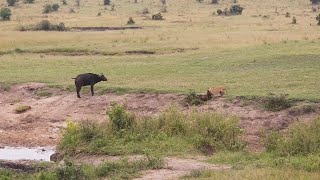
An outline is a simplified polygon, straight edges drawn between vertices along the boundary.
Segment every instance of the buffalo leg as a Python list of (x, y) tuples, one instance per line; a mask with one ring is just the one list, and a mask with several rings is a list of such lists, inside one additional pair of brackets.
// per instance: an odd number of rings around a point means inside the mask
[(78, 89), (76, 90), (77, 92), (77, 97), (80, 98), (81, 98), (80, 95), (81, 86), (76, 88)]
[(92, 86), (91, 84), (91, 93), (93, 97), (94, 95), (93, 84)]

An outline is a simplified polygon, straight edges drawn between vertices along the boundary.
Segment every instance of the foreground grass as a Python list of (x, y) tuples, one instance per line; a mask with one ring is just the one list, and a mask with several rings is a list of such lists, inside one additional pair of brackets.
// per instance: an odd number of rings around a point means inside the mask
[(105, 73), (108, 77), (109, 81), (106, 83), (100, 83), (96, 88), (100, 91), (124, 91), (161, 92), (180, 92), (187, 93), (191, 88), (199, 92), (204, 92), (209, 86), (225, 85), (228, 90), (228, 96), (264, 96), (271, 92), (289, 94), (289, 98), (310, 99), (319, 99), (318, 91), (319, 85), (317, 78), (320, 76), (320, 64), (318, 60), (319, 52), (317, 48), (319, 42), (313, 42), (303, 41), (301, 42), (292, 42), (258, 46), (218, 52), (214, 54), (209, 52), (203, 53), (187, 54), (156, 56), (118, 56), (114, 57), (96, 56), (56, 56), (44, 55), (44, 58), (34, 54), (11, 54), (0, 56), (1, 63), (0, 68), (1, 83), (43, 82), (52, 85), (58, 85), (66, 87), (73, 87), (74, 83), (71, 78), (82, 72)]
[(69, 122), (67, 127), (63, 134), (62, 140), (58, 148), (66, 154), (73, 155), (80, 153), (116, 155), (135, 154), (143, 154), (148, 151), (165, 156), (172, 155), (199, 154), (197, 153), (211, 154), (215, 151), (224, 150), (235, 151), (243, 149), (245, 145), (240, 140), (240, 136), (243, 132), (239, 127), (237, 119), (232, 117), (227, 118), (215, 113), (200, 113), (194, 112), (187, 115), (181, 113), (174, 107), (170, 108), (158, 117), (150, 118), (139, 118), (127, 112), (123, 106), (119, 105), (115, 105), (108, 113), (111, 122), (100, 124), (88, 121), (77, 124)]
[(119, 161), (115, 162), (109, 162), (107, 161), (101, 164), (97, 168), (89, 165), (78, 165), (73, 163), (67, 160), (64, 165), (59, 165), (58, 167), (54, 167), (46, 171), (42, 171), (33, 173), (25, 173), (8, 170), (4, 170), (0, 169), (0, 179), (5, 180), (25, 179), (44, 180), (73, 180), (86, 179), (91, 180), (100, 179), (104, 177), (112, 179), (131, 179), (140, 176), (140, 171), (150, 169), (158, 169), (164, 167), (164, 162), (162, 158), (152, 156), (147, 154), (146, 158), (144, 159), (134, 161), (130, 161), (127, 159), (123, 159)]
[(296, 170), (285, 168), (275, 169), (277, 168), (256, 168), (246, 167), (246, 168), (239, 170), (214, 171), (195, 171), (193, 172), (189, 175), (182, 178), (180, 179), (223, 179), (228, 180), (232, 179), (236, 180), (240, 179), (253, 180), (259, 179), (268, 180), (273, 180), (294, 179), (315, 179), (313, 180), (319, 179), (319, 173), (314, 173)]

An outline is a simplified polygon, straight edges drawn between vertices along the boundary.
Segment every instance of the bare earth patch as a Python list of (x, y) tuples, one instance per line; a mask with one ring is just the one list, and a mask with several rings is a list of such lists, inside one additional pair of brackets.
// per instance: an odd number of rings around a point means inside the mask
[[(142, 180), (155, 179), (159, 180), (172, 179), (177, 179), (182, 176), (187, 175), (196, 170), (202, 171), (203, 170), (223, 170), (230, 169), (232, 166), (220, 165), (216, 165), (209, 163), (203, 162), (208, 158), (204, 157), (195, 157), (192, 159), (185, 159), (174, 157), (166, 157), (165, 160), (165, 167), (162, 169), (150, 170), (146, 170), (142, 172), (142, 176), (140, 178), (136, 178), (136, 180)], [(88, 155), (80, 156), (82, 155), (72, 158), (77, 162), (83, 164), (87, 164), (97, 166), (101, 165), (105, 161), (118, 161), (124, 157), (114, 156), (92, 155)], [(129, 161), (135, 161), (145, 158), (139, 154), (134, 156), (128, 156)]]
[[(106, 112), (110, 107), (113, 102), (125, 103), (128, 110), (140, 116), (156, 116), (163, 111), (170, 105), (176, 105), (183, 111), (187, 113), (191, 111), (193, 107), (185, 107), (180, 104), (185, 95), (173, 94), (132, 94), (118, 95), (114, 93), (110, 93), (99, 96), (91, 96), (88, 92), (84, 93), (81, 99), (77, 98), (75, 92), (69, 92), (57, 89), (48, 88), (45, 84), (39, 83), (28, 83), (13, 86), (9, 91), (0, 91), (0, 138), (0, 146), (24, 146), (28, 147), (45, 146), (54, 146), (58, 143), (60, 130), (65, 126), (66, 119), (77, 121), (87, 120), (98, 121), (103, 121), (107, 120)], [(232, 102), (228, 102), (223, 98), (219, 98), (208, 102), (203, 105), (195, 107), (198, 111), (207, 112), (218, 112), (227, 116), (232, 115), (239, 117), (241, 126), (245, 131), (244, 140), (248, 142), (249, 150), (258, 151), (264, 150), (262, 144), (259, 138), (259, 132), (263, 129), (286, 129), (288, 125), (297, 120), (297, 119), (307, 121), (316, 118), (319, 108), (314, 112), (297, 116), (291, 115), (288, 110), (277, 112), (270, 112), (264, 111), (252, 106), (243, 106), (241, 101), (236, 99)], [(21, 105), (27, 105), (33, 107), (25, 113), (19, 114), (15, 114), (15, 108)], [(53, 94), (49, 97), (38, 96), (36, 92), (41, 89), (45, 89)]]

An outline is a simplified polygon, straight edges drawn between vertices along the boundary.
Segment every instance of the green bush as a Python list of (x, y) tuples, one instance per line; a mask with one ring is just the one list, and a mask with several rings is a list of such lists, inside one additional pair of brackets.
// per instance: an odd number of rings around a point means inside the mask
[(49, 13), (53, 12), (58, 11), (58, 9), (61, 7), (57, 4), (47, 4), (44, 6), (43, 13)]
[(11, 10), (8, 8), (1, 8), (0, 13), (1, 18), (4, 20), (10, 20), (12, 13), (11, 15)]
[(20, 31), (32, 30), (39, 31), (65, 31), (69, 29), (65, 27), (64, 23), (54, 24), (51, 23), (47, 20), (43, 20), (39, 22), (39, 23), (34, 26), (27, 27), (25, 26), (20, 27)]
[(93, 140), (94, 139), (101, 137), (103, 132), (102, 132), (99, 124), (86, 120), (88, 121), (83, 121), (80, 123), (79, 124), (79, 130), (80, 134), (79, 134), (82, 141), (89, 142)]
[(52, 4), (52, 10), (55, 11), (59, 11), (57, 10), (61, 7), (57, 4)]
[(119, 104), (113, 104), (113, 108), (112, 106), (111, 110), (107, 111), (107, 115), (108, 115), (110, 120), (112, 123), (112, 128), (115, 132), (132, 128), (135, 122), (133, 121), (135, 120), (134, 116), (126, 111), (124, 106)]
[(89, 176), (85, 173), (84, 168), (82, 165), (76, 165), (73, 163), (69, 161), (65, 161), (65, 165), (56, 169), (55, 172), (59, 180), (80, 180), (89, 179)]
[[(145, 149), (151, 149), (152, 151), (166, 154), (175, 153), (181, 154), (181, 149), (185, 152), (193, 150), (196, 152), (201, 151), (205, 154), (211, 154), (202, 149), (208, 148), (213, 152), (222, 150), (231, 151), (235, 151), (243, 149), (245, 145), (241, 142), (240, 137), (243, 132), (239, 127), (239, 123), (237, 119), (232, 117), (228, 118), (214, 113), (201, 113), (195, 112), (188, 114), (181, 113), (177, 107), (171, 107), (166, 110), (157, 117), (137, 117), (127, 112), (124, 106), (115, 103), (107, 113), (111, 122), (106, 123), (88, 122), (82, 122), (77, 124), (69, 122), (66, 129), (63, 133), (63, 137), (59, 145), (59, 149), (69, 154), (86, 153), (102, 153), (110, 155), (137, 154), (145, 153)], [(157, 162), (154, 164), (156, 167)]]
[(267, 96), (268, 97), (262, 98), (262, 102), (263, 106), (266, 110), (273, 111), (278, 111), (286, 109), (291, 107), (293, 103), (288, 98), (287, 100), (288, 95), (286, 94), (280, 94), (278, 95), (271, 93)]
[(158, 125), (158, 129), (162, 132), (166, 133), (166, 134), (171, 136), (180, 135), (187, 135), (185, 134), (189, 131), (188, 128), (188, 121), (184, 114), (181, 112), (175, 107), (172, 107), (168, 109), (159, 116), (157, 122), (156, 122)]
[(185, 105), (198, 105), (203, 104), (203, 102), (197, 95), (195, 91), (189, 91), (189, 92), (184, 100)]
[(8, 7), (9, 6), (14, 6), (16, 4), (17, 0), (7, 0)]
[(311, 124), (307, 124), (300, 122), (295, 123), (290, 126), (287, 133), (273, 132), (268, 134), (265, 138), (265, 144), (267, 152), (274, 152), (280, 155), (287, 156), (293, 155), (297, 155), (320, 154), (320, 135), (319, 131), (320, 127), (320, 118), (316, 118)]

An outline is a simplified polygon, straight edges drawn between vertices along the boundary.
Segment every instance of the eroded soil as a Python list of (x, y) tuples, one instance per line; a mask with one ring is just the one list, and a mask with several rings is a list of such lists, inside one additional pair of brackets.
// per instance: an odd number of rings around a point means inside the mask
[[(191, 111), (192, 107), (185, 107), (181, 103), (185, 95), (173, 94), (132, 94), (118, 95), (114, 93), (110, 93), (103, 95), (90, 96), (89, 92), (82, 92), (82, 99), (77, 98), (75, 93), (57, 89), (48, 88), (45, 84), (37, 83), (28, 83), (13, 86), (7, 92), (0, 88), (0, 146), (24, 146), (28, 147), (45, 146), (54, 146), (58, 143), (59, 137), (60, 129), (66, 125), (66, 120), (80, 121), (84, 120), (101, 121), (107, 120), (106, 112), (110, 107), (113, 102), (126, 103), (127, 109), (138, 115), (145, 116), (157, 116), (169, 106), (174, 104), (180, 107), (181, 111), (187, 112)], [(244, 139), (248, 142), (249, 150), (258, 151), (264, 150), (259, 138), (259, 132), (263, 129), (286, 129), (290, 124), (298, 119), (308, 121), (316, 117), (319, 111), (319, 104), (316, 112), (299, 115), (290, 115), (289, 110), (277, 112), (267, 112), (253, 106), (243, 106), (241, 100), (236, 99), (231, 102), (227, 102), (223, 97), (207, 102), (203, 105), (196, 107), (197, 111), (209, 112), (218, 112), (227, 116), (232, 115), (239, 117), (241, 126), (245, 131)], [(15, 109), (22, 105), (32, 106), (30, 110), (19, 114), (15, 113)], [(53, 94), (49, 97), (39, 96), (39, 91), (47, 91)]]

